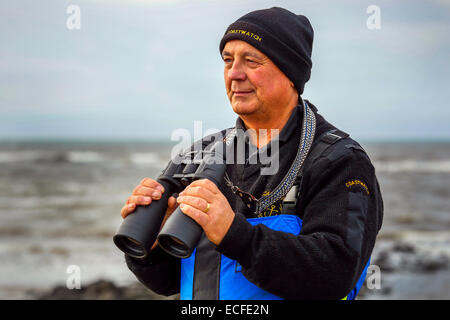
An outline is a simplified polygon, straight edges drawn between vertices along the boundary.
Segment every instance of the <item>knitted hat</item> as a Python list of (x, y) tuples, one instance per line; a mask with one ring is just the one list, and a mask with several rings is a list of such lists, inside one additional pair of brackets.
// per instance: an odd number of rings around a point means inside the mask
[(241, 40), (248, 43), (268, 56), (277, 66), (294, 84), (299, 94), (303, 93), (305, 83), (309, 80), (311, 71), (312, 63), (311, 58), (313, 38), (313, 29), (308, 19), (302, 15), (297, 15), (285, 9), (277, 7), (254, 11), (243, 16), (230, 25), (226, 31), (220, 43), (220, 53), (221, 55), (227, 41), (234, 40)]

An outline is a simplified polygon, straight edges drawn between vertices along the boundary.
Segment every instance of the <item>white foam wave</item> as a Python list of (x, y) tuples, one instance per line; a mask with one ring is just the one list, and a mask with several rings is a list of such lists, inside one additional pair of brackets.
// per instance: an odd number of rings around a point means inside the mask
[(388, 161), (373, 161), (373, 164), (377, 171), (378, 172), (386, 172), (390, 173), (399, 172), (413, 172), (436, 173), (450, 173), (450, 160), (429, 160), (425, 161), (406, 159), (408, 160)]
[(0, 151), (0, 163), (10, 163), (21, 162), (19, 163), (54, 162), (85, 163), (101, 163), (105, 162), (112, 163), (124, 163), (128, 161), (136, 165), (158, 165), (162, 160), (156, 152), (133, 152), (128, 154), (117, 155), (119, 154), (111, 154), (94, 151), (80, 151), (76, 150), (68, 151), (61, 151), (31, 150), (19, 150), (14, 151)]
[(34, 150), (25, 150), (23, 151), (10, 151), (0, 152), (0, 163), (19, 162), (32, 162), (44, 159), (47, 157), (48, 159), (48, 155), (46, 156), (42, 151)]
[(151, 152), (144, 152), (142, 153), (134, 153), (130, 154), (130, 159), (132, 163), (140, 165), (152, 165), (157, 164), (161, 161), (157, 153)]
[(103, 156), (99, 153), (98, 152), (86, 151), (72, 151), (68, 153), (67, 157), (69, 162), (78, 163), (92, 163), (101, 162), (105, 160)]
[(23, 151), (16, 151), (0, 152), (0, 163), (25, 162), (65, 162), (82, 163), (101, 162), (105, 160), (103, 156), (99, 152), (85, 151), (81, 151), (59, 152), (39, 150), (25, 150)]

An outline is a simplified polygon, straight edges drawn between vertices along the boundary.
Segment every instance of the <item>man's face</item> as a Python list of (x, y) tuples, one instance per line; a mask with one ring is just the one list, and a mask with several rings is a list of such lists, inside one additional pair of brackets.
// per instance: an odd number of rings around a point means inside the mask
[(233, 40), (227, 42), (223, 50), (222, 55), (224, 62), (224, 76), (227, 94), (233, 109), (239, 115), (246, 116), (269, 117), (287, 105), (292, 99), (293, 95), (298, 96), (297, 92), (292, 83), (265, 54), (244, 41), (238, 40)]

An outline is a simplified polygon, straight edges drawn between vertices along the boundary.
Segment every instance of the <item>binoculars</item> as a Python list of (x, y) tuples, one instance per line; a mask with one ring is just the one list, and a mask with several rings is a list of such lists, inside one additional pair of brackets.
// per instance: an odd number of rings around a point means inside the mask
[(226, 169), (225, 156), (226, 142), (218, 141), (197, 152), (193, 151), (181, 153), (171, 160), (167, 166), (156, 180), (165, 188), (160, 200), (153, 200), (148, 206), (137, 206), (136, 210), (125, 218), (113, 239), (116, 246), (126, 254), (137, 259), (145, 259), (157, 239), (160, 247), (173, 256), (180, 258), (186, 258), (190, 256), (197, 245), (203, 232), (202, 228), (192, 219), (183, 213), (179, 207), (173, 212), (161, 229), (161, 227), (168, 205), (168, 197), (180, 192), (194, 180), (203, 179), (209, 179), (217, 185), (221, 183)]

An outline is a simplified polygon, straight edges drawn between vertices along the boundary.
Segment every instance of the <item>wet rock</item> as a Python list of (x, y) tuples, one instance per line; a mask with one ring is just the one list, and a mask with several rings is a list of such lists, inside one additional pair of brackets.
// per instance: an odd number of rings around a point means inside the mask
[(356, 299), (359, 300), (363, 300), (368, 299), (374, 296), (382, 297), (383, 296), (389, 295), (392, 293), (393, 289), (390, 285), (384, 285), (379, 289), (369, 289), (365, 283), (361, 288), (358, 294)]
[(422, 272), (434, 272), (438, 270), (446, 269), (450, 266), (448, 257), (443, 254), (436, 254), (416, 248), (413, 244), (401, 242), (394, 242), (394, 243), (380, 251), (372, 257), (372, 264), (375, 264), (379, 266), (382, 272), (395, 272), (399, 271)]
[(438, 270), (444, 269), (448, 267), (449, 267), (449, 260), (446, 256), (442, 255), (441, 255), (431, 258), (425, 259), (423, 259), (418, 262), (418, 269), (419, 269), (424, 272), (434, 272)]
[(415, 253), (416, 251), (413, 245), (412, 245), (408, 243), (401, 242), (397, 242), (392, 246), (392, 250), (396, 252), (411, 253)]
[(65, 286), (57, 286), (47, 292), (33, 294), (38, 300), (143, 300), (166, 299), (177, 299), (177, 296), (166, 297), (158, 295), (143, 286), (142, 284), (138, 283), (128, 286), (116, 286), (113, 282), (105, 280), (99, 280), (85, 286), (80, 289), (69, 289)]

